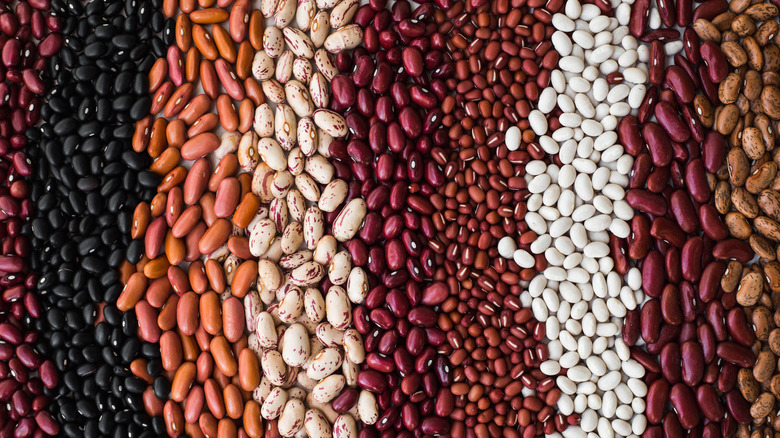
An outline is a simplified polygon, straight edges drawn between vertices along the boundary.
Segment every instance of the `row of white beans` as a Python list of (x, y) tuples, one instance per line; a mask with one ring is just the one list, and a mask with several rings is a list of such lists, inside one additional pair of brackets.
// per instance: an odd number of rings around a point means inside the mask
[[(541, 365), (543, 373), (556, 377), (557, 386), (564, 393), (557, 404), (560, 414), (581, 414), (581, 424), (550, 436), (557, 438), (591, 438), (638, 437), (646, 430), (644, 367), (630, 357), (630, 351), (621, 338), (623, 320), (628, 310), (636, 309), (645, 299), (639, 270), (633, 267), (624, 278), (615, 269), (609, 246), (610, 233), (622, 238), (628, 237), (634, 212), (624, 198), (634, 160), (618, 142), (617, 128), (620, 117), (636, 112), (645, 97), (648, 72), (649, 49), (629, 34), (628, 25), (632, 0), (612, 0), (615, 17), (604, 16), (595, 5), (567, 0), (563, 12), (554, 15), (552, 22), (556, 30), (552, 37), (553, 46), (561, 56), (558, 67), (551, 75), (551, 86), (542, 91), (537, 108), (529, 116), (530, 125), (545, 153), (558, 156), (561, 166), (539, 160), (528, 163), (525, 176), (531, 196), (527, 202), (526, 223), (538, 236), (528, 251), (518, 248), (512, 238), (506, 237), (498, 243), (498, 252), (524, 268), (534, 267), (534, 255), (543, 254), (549, 266), (526, 285), (520, 299), (545, 326), (550, 358)], [(559, 118), (561, 127), (551, 132), (547, 119), (556, 107), (563, 112)], [(621, 73), (625, 81), (610, 85), (607, 74)], [(660, 19), (656, 10), (651, 8), (651, 24)], [(672, 53), (680, 50), (674, 45), (667, 45), (666, 50)], [(511, 150), (520, 144), (506, 144)]]

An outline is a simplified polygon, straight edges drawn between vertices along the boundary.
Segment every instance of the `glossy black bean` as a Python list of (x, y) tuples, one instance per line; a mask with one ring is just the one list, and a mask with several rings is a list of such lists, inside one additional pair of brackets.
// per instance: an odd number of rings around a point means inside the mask
[(162, 436), (165, 424), (147, 417), (140, 395), (148, 384), (130, 373), (128, 364), (140, 356), (152, 360), (159, 367), (159, 347), (136, 339), (137, 321), (133, 312), (123, 314), (114, 305), (123, 290), (117, 270), (127, 260), (136, 264), (144, 248), (129, 238), (133, 210), (139, 201), (150, 201), (160, 178), (146, 170), (151, 162), (147, 155), (137, 155), (130, 147), (135, 121), (147, 116), (151, 103), (148, 93), (148, 73), (156, 58), (164, 55), (171, 38), (157, 34), (173, 28), (160, 11), (160, 0), (119, 0), (100, 2), (84, 0), (52, 0), (51, 8), (60, 18), (65, 48), (53, 58), (49, 72), (54, 79), (40, 112), (43, 123), (31, 139), (29, 156), (35, 168), (29, 190), (37, 207), (31, 222), (22, 229), (31, 239), (33, 259), (30, 264), (39, 274), (36, 286), (43, 296), (44, 319), (29, 323), (40, 329), (40, 351), (48, 354), (62, 373), (62, 386), (49, 392), (53, 395), (52, 411), (62, 424), (62, 436), (94, 437), (117, 436), (127, 437)]

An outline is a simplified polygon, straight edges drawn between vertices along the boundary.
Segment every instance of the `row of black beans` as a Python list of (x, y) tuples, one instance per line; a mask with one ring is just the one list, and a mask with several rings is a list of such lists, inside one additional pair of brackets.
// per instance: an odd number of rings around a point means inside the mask
[(33, 219), (25, 225), (24, 232), (29, 235), (33, 250), (30, 266), (38, 275), (37, 289), (44, 309), (41, 319), (26, 322), (40, 332), (37, 348), (43, 356), (52, 359), (60, 375), (60, 385), (45, 392), (53, 401), (50, 410), (61, 426), (61, 437), (151, 437), (164, 435), (165, 428), (161, 418), (150, 418), (145, 411), (142, 395), (148, 384), (131, 373), (130, 363), (140, 357), (150, 375), (159, 376), (162, 371), (159, 347), (141, 342), (136, 336), (137, 322), (133, 311), (123, 314), (114, 305), (122, 290), (118, 270), (123, 263), (136, 264), (141, 258), (140, 241), (131, 242), (129, 235), (133, 210), (140, 200), (151, 201), (159, 179), (147, 171), (148, 161), (129, 147), (135, 123), (149, 112), (151, 101), (148, 95), (148, 73), (156, 58), (165, 56), (164, 49), (173, 42), (173, 20), (166, 20), (161, 11), (162, 0), (51, 0), (52, 11), (62, 19), (63, 48), (50, 62), (49, 81), (41, 110), (42, 126), (28, 130), (29, 153), (34, 168), (29, 192), (36, 208)]

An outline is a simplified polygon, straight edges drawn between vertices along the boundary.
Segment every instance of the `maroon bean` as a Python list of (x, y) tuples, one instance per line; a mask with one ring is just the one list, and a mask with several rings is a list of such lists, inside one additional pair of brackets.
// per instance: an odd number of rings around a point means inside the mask
[(668, 403), (670, 388), (669, 383), (663, 379), (658, 379), (649, 385), (646, 400), (646, 411), (645, 411), (647, 419), (650, 424), (660, 424), (663, 418), (666, 405)]
[(726, 142), (724, 137), (716, 131), (709, 131), (704, 138), (702, 145), (702, 157), (704, 164), (706, 170), (711, 173), (715, 173), (723, 162), (726, 154)]
[(423, 419), (420, 426), (420, 430), (425, 434), (432, 435), (446, 435), (450, 430), (451, 426), (450, 422), (443, 418), (430, 416)]
[(395, 370), (395, 365), (394, 361), (390, 358), (386, 356), (371, 352), (366, 357), (366, 364), (372, 369), (377, 371), (381, 373), (390, 373)]
[(699, 286), (699, 297), (705, 304), (715, 299), (720, 291), (720, 281), (726, 270), (726, 265), (718, 261), (713, 261), (706, 266), (703, 271), (701, 277), (701, 282)]
[(18, 345), (22, 343), (23, 339), (23, 334), (17, 327), (12, 324), (8, 322), (0, 323), (0, 339), (5, 341), (14, 345)]
[(35, 419), (27, 417), (20, 420), (14, 429), (13, 434), (14, 438), (23, 438), (32, 437), (35, 430)]
[(717, 356), (726, 361), (742, 367), (752, 367), (755, 363), (755, 356), (750, 349), (733, 342), (721, 342), (716, 349)]
[(750, 414), (750, 405), (741, 394), (738, 389), (734, 389), (725, 394), (725, 400), (728, 411), (739, 424), (750, 424), (752, 417)]
[(641, 333), (640, 313), (635, 309), (632, 310), (628, 310), (623, 323), (622, 339), (625, 344), (629, 346), (635, 346)]
[(645, 292), (649, 297), (657, 298), (661, 296), (664, 283), (663, 266), (663, 259), (660, 253), (656, 250), (651, 250), (646, 257), (642, 269), (642, 285)]
[(381, 393), (387, 388), (387, 381), (384, 375), (377, 371), (371, 370), (363, 370), (358, 375), (357, 382), (360, 387), (374, 393)]
[(726, 323), (729, 333), (736, 342), (746, 347), (750, 347), (754, 344), (756, 337), (754, 332), (748, 322), (744, 312), (741, 308), (737, 307), (729, 311), (726, 318)]
[(409, 353), (414, 356), (418, 356), (424, 349), (426, 345), (425, 331), (418, 327), (414, 327), (410, 329), (409, 333), (406, 338), (406, 348)]
[(642, 42), (651, 43), (650, 48), (650, 59), (648, 63), (649, 75), (649, 81), (652, 85), (657, 86), (661, 85), (663, 81), (665, 73), (665, 62), (666, 58), (663, 47), (662, 41), (659, 39), (654, 39), (647, 38), (655, 31), (651, 31), (643, 36)]
[(381, 431), (386, 430), (394, 425), (398, 419), (400, 415), (400, 411), (398, 407), (394, 406), (383, 408), (384, 412), (380, 415), (376, 423), (376, 428)]
[(642, 338), (646, 343), (650, 343), (655, 342), (659, 339), (661, 326), (662, 314), (661, 306), (659, 301), (655, 299), (651, 299), (644, 304), (641, 310), (640, 317), (641, 332)]
[(57, 386), (58, 382), (58, 376), (55, 365), (49, 360), (45, 360), (41, 365), (39, 369), (39, 374), (40, 378), (43, 383), (47, 388), (51, 389)]
[(749, 245), (742, 241), (734, 239), (727, 239), (716, 243), (712, 253), (714, 257), (724, 260), (736, 260), (742, 263), (748, 263), (753, 257), (753, 252)]
[(349, 108), (355, 104), (357, 96), (357, 92), (354, 83), (346, 76), (339, 74), (331, 78), (331, 84), (334, 101), (344, 108)]
[(331, 407), (338, 413), (344, 413), (350, 410), (357, 402), (358, 396), (359, 394), (357, 390), (351, 387), (345, 387), (338, 396), (331, 401)]
[(669, 207), (677, 222), (677, 223), (684, 232), (690, 234), (695, 233), (698, 229), (700, 224), (698, 214), (687, 192), (682, 190), (678, 190), (673, 192), (670, 198)]
[(727, 238), (729, 234), (728, 229), (721, 219), (715, 207), (710, 204), (704, 204), (699, 207), (699, 217), (701, 220), (702, 229), (709, 238), (715, 241), (720, 241)]
[(658, 240), (667, 242), (678, 248), (684, 247), (685, 243), (685, 234), (676, 223), (664, 217), (659, 217), (654, 219), (649, 233)]
[(662, 349), (659, 357), (659, 361), (664, 379), (671, 384), (674, 384), (681, 381), (681, 352), (680, 345), (674, 342), (669, 342)]
[[(707, 68), (706, 72), (712, 83), (717, 84), (724, 80), (728, 74), (729, 70), (729, 64), (719, 46), (711, 41), (706, 41), (701, 44), (700, 49), (701, 56)], [(723, 0), (708, 0), (697, 7), (697, 11), (703, 6), (709, 4), (728, 4)]]
[(647, 0), (636, 1), (631, 9), (631, 15), (629, 25), (629, 29), (632, 35), (637, 38), (641, 37), (644, 34), (647, 24), (649, 13), (650, 2)]
[(700, 417), (698, 406), (693, 393), (690, 388), (683, 383), (677, 383), (670, 389), (669, 396), (671, 402), (677, 413), (681, 426), (686, 429), (691, 429), (699, 423)]
[(640, 131), (641, 125), (635, 116), (631, 115), (627, 115), (621, 119), (618, 125), (618, 131), (619, 141), (623, 144), (626, 151), (633, 156), (638, 156), (644, 149), (645, 144), (642, 138)]
[(683, 68), (676, 65), (671, 65), (666, 68), (665, 83), (675, 94), (679, 102), (684, 103), (688, 103), (692, 102), (695, 95), (695, 85), (692, 79)]
[(423, 72), (424, 67), (424, 63), (422, 54), (418, 48), (414, 47), (407, 47), (403, 49), (403, 64), (405, 69), (408, 74), (414, 77), (420, 76)]
[(632, 358), (638, 362), (650, 372), (659, 373), (661, 372), (660, 366), (652, 355), (648, 353), (648, 351), (643, 350), (636, 347), (631, 347), (631, 352)]
[(705, 363), (710, 363), (716, 356), (716, 347), (717, 341), (714, 332), (710, 326), (706, 324), (702, 324), (697, 327), (697, 338), (702, 350)]
[(435, 311), (432, 308), (419, 306), (411, 309), (407, 317), (410, 322), (415, 325), (422, 327), (431, 327), (435, 325), (438, 318)]
[(679, 290), (674, 284), (667, 284), (664, 288), (660, 300), (660, 310), (664, 321), (672, 325), (681, 325), (684, 321), (683, 313), (680, 305), (680, 295)]
[(626, 200), (631, 207), (637, 210), (656, 216), (665, 216), (667, 209), (667, 205), (666, 201), (662, 196), (651, 193), (645, 190), (635, 189), (630, 189), (626, 195)]
[(439, 282), (432, 283), (424, 288), (423, 291), (422, 304), (429, 306), (435, 306), (440, 304), (448, 297), (450, 293), (449, 288), (444, 282)]
[(692, 139), (695, 140), (696, 144), (703, 141), (706, 135), (704, 126), (702, 125), (694, 111), (689, 104), (680, 104), (680, 111), (685, 122), (688, 128), (691, 133), (691, 137), (688, 141)]
[(717, 422), (720, 421), (725, 413), (725, 409), (712, 386), (706, 384), (699, 386), (696, 390), (696, 396), (698, 404), (702, 412), (707, 419), (713, 422)]
[(680, 348), (682, 360), (682, 371), (681, 375), (682, 379), (688, 386), (695, 387), (701, 380), (703, 376), (705, 363), (702, 351), (702, 347), (693, 341), (687, 341), (682, 343)]
[(16, 349), (16, 355), (24, 365), (28, 368), (32, 370), (38, 369), (42, 362), (42, 361), (31, 345), (27, 344), (21, 344)]
[(409, 107), (405, 107), (400, 111), (398, 120), (404, 132), (408, 137), (413, 139), (419, 137), (422, 132), (422, 123), (419, 116), (413, 108)]
[(681, 251), (681, 264), (683, 277), (689, 282), (694, 283), (698, 281), (702, 274), (702, 264), (703, 242), (701, 238), (697, 236), (692, 237), (686, 242)]
[(656, 123), (648, 122), (642, 126), (642, 136), (649, 148), (650, 155), (654, 166), (666, 166), (671, 163), (673, 152), (669, 137), (662, 127)]
[(56, 421), (51, 415), (51, 414), (45, 411), (40, 411), (35, 414), (35, 422), (42, 431), (48, 434), (53, 436), (59, 434), (59, 425)]
[(681, 331), (681, 326), (663, 325), (661, 329), (659, 339), (655, 342), (647, 345), (647, 352), (651, 354), (659, 354), (665, 345), (678, 339), (679, 335)]
[(670, 103), (663, 101), (659, 101), (655, 106), (654, 113), (664, 131), (668, 134), (671, 139), (678, 142), (683, 142), (690, 137), (690, 131), (680, 116)]
[(395, 325), (396, 319), (388, 309), (382, 308), (378, 308), (370, 311), (370, 320), (381, 328), (387, 330), (392, 329)]

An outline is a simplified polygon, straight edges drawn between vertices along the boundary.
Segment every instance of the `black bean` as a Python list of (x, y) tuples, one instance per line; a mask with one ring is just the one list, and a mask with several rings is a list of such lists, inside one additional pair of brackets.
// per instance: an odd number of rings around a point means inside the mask
[(160, 177), (147, 171), (149, 156), (133, 152), (130, 143), (137, 121), (148, 115), (150, 105), (148, 73), (156, 58), (164, 55), (171, 38), (155, 35), (174, 28), (159, 10), (161, 1), (111, 0), (100, 2), (88, 0), (52, 0), (51, 9), (59, 17), (65, 46), (51, 61), (49, 72), (52, 78), (40, 111), (43, 123), (29, 138), (29, 154), (34, 170), (29, 190), (35, 207), (32, 220), (21, 230), (31, 239), (31, 266), (39, 276), (36, 285), (44, 309), (42, 321), (27, 322), (40, 330), (39, 351), (52, 359), (62, 376), (60, 388), (44, 391), (52, 396), (51, 410), (62, 426), (61, 435), (72, 437), (131, 437), (164, 435), (164, 424), (147, 416), (141, 395), (148, 383), (129, 372), (130, 363), (139, 357), (150, 361), (158, 376), (162, 376), (158, 346), (136, 339), (137, 321), (133, 312), (121, 313), (115, 305), (123, 290), (117, 270), (126, 260), (136, 264), (143, 254), (143, 242), (129, 239), (133, 211), (140, 201), (150, 202)]

